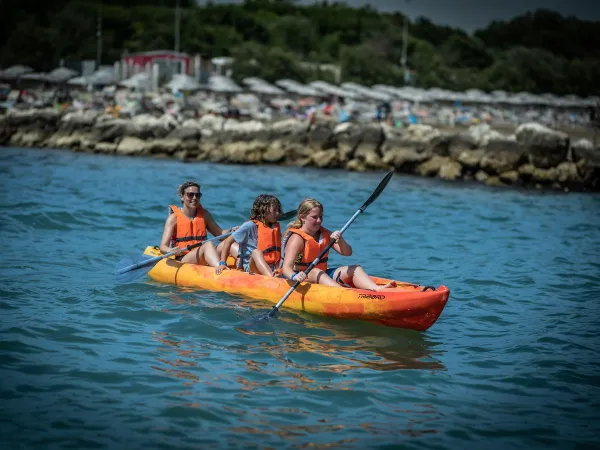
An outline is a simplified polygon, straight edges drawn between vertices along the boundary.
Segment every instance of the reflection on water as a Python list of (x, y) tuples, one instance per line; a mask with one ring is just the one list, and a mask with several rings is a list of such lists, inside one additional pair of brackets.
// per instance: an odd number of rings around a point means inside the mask
[[(357, 444), (356, 434), (369, 434), (376, 443), (379, 436), (385, 444), (385, 437), (392, 435), (419, 436), (436, 432), (435, 425), (440, 415), (431, 404), (416, 398), (413, 403), (398, 405), (388, 401), (385, 386), (374, 383), (366, 386), (360, 375), (366, 371), (386, 372), (410, 369), (431, 371), (444, 370), (444, 365), (437, 359), (441, 354), (435, 341), (421, 333), (407, 330), (391, 329), (357, 321), (343, 321), (291, 311), (283, 311), (273, 320), (261, 323), (252, 329), (241, 326), (231, 328), (231, 321), (247, 324), (248, 318), (268, 308), (269, 304), (224, 296), (216, 298), (193, 291), (178, 290), (164, 295), (161, 303), (153, 306), (177, 318), (188, 319), (201, 328), (177, 327), (177, 332), (153, 331), (152, 338), (157, 344), (152, 369), (179, 381), (182, 388), (169, 394), (184, 401), (172, 406), (191, 408), (229, 419), (229, 432), (234, 436), (251, 434), (265, 439), (276, 438), (288, 440), (293, 448), (337, 448)], [(271, 406), (265, 406), (265, 399), (272, 395), (281, 396), (288, 392), (303, 392), (307, 395), (325, 396), (323, 402), (333, 409), (348, 396), (355, 396), (369, 406), (369, 412), (353, 419), (350, 427), (345, 420), (332, 420), (316, 417), (310, 406), (281, 408), (275, 400)], [(207, 325), (222, 329), (214, 320), (215, 313), (222, 317), (230, 332), (226, 340), (207, 339)], [(407, 391), (409, 397), (418, 395), (411, 386), (404, 386), (399, 382), (395, 389)], [(380, 421), (380, 411), (399, 419), (394, 421)], [(208, 310), (213, 316), (213, 322), (206, 324), (202, 316)], [(224, 392), (230, 393), (230, 401), (216, 400)]]
[[(378, 371), (389, 371), (409, 369), (418, 370), (440, 370), (446, 367), (435, 357), (442, 354), (436, 350), (437, 343), (424, 334), (408, 330), (386, 328), (358, 321), (343, 321), (292, 311), (278, 313), (277, 318), (265, 322), (261, 321), (251, 328), (240, 326), (233, 328), (238, 332), (248, 336), (254, 336), (257, 341), (256, 345), (229, 345), (228, 350), (234, 353), (247, 354), (266, 352), (285, 366), (295, 369), (305, 369), (343, 373), (356, 370), (367, 369)], [(194, 297), (197, 292), (190, 290), (190, 295), (179, 295), (171, 293), (167, 295), (171, 304), (177, 306), (177, 310), (170, 310), (166, 304), (161, 310), (179, 314), (195, 314), (194, 310), (185, 307), (233, 309), (236, 313), (249, 311), (249, 315), (257, 315), (261, 310), (256, 308), (257, 304), (255, 300), (236, 299), (229, 303), (221, 301), (217, 303), (202, 297)], [(263, 362), (246, 359), (248, 369), (257, 372), (268, 372), (268, 366)], [(179, 348), (179, 343), (156, 336), (156, 340)], [(320, 363), (304, 362), (304, 360), (315, 360), (306, 355), (319, 355)], [(258, 307), (265, 308), (265, 303), (258, 303)], [(334, 361), (324, 362), (322, 358), (327, 358)], [(253, 322), (244, 320), (244, 325)], [(303, 354), (301, 358), (294, 358), (299, 354)]]

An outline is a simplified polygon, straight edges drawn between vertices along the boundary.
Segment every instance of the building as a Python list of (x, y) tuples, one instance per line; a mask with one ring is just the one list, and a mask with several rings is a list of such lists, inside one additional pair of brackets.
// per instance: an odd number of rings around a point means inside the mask
[(192, 73), (193, 67), (193, 58), (185, 53), (166, 50), (158, 50), (154, 51), (135, 53), (124, 55), (121, 60), (124, 72), (125, 78), (137, 73), (145, 71), (147, 67), (153, 67), (154, 64), (158, 64), (160, 75), (171, 75), (175, 73), (180, 74), (188, 74)]

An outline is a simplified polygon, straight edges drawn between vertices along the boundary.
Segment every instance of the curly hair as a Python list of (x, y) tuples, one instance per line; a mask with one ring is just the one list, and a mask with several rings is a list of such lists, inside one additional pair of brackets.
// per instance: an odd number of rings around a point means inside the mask
[(281, 215), (283, 213), (281, 204), (278, 198), (272, 195), (264, 194), (260, 194), (255, 200), (252, 206), (250, 214), (250, 220), (258, 220), (265, 223), (265, 218), (268, 213), (271, 206), (275, 206), (278, 211), (278, 215)]
[(302, 227), (302, 220), (310, 211), (312, 209), (316, 207), (320, 208), (322, 213), (324, 213), (324, 209), (322, 204), (314, 198), (305, 198), (299, 205), (297, 211), (297, 218), (293, 221), (288, 224), (288, 229), (298, 229)]

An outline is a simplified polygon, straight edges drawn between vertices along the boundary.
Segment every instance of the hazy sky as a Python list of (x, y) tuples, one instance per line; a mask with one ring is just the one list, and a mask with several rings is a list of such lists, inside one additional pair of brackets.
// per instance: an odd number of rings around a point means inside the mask
[[(488, 25), (492, 20), (506, 20), (531, 10), (543, 8), (553, 10), (565, 15), (571, 15), (588, 20), (600, 21), (600, 0), (476, 0), (344, 0), (348, 4), (354, 6), (368, 4), (382, 11), (406, 11), (411, 19), (423, 16), (428, 18), (435, 23), (448, 25), (465, 29), (470, 32)], [(243, 0), (213, 0), (214, 3), (241, 3)], [(297, 4), (313, 4), (315, 0), (297, 0)], [(204, 4), (207, 0), (199, 0), (198, 3)]]

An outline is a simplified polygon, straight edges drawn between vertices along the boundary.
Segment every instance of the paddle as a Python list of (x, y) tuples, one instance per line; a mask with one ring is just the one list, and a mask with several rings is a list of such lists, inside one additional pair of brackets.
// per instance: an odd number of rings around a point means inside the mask
[[(130, 282), (146, 274), (161, 260), (177, 254), (178, 250), (154, 257), (145, 254), (137, 255), (132, 255), (123, 259), (117, 264), (116, 275), (119, 282)], [(207, 242), (224, 239), (233, 233), (229, 232), (192, 245), (189, 245), (184, 249), (189, 251), (202, 245)], [(296, 216), (298, 210), (291, 210), (279, 216), (278, 221), (288, 220)]]
[[(375, 190), (363, 205), (356, 212), (340, 231), (340, 234), (343, 234), (347, 228), (351, 225), (358, 215), (364, 212), (369, 205), (378, 198), (378, 197), (385, 188), (395, 171), (390, 171), (379, 184)], [(276, 305), (272, 309), (270, 312), (256, 317), (256, 320), (264, 320), (274, 316), (282, 305), (298, 286), (301, 283), (297, 280)], [(311, 264), (303, 271), (307, 274), (318, 264), (320, 260), (329, 250), (336, 241), (331, 240), (328, 245), (324, 248)]]

